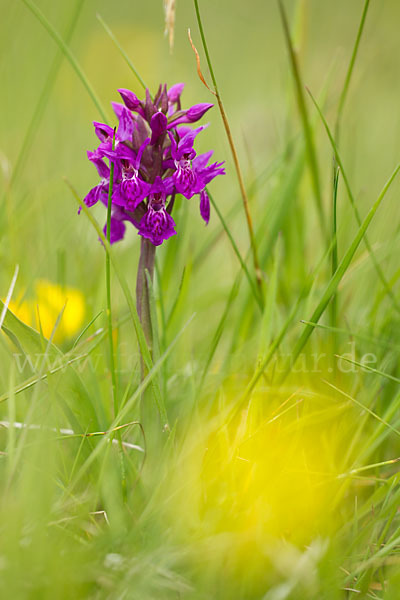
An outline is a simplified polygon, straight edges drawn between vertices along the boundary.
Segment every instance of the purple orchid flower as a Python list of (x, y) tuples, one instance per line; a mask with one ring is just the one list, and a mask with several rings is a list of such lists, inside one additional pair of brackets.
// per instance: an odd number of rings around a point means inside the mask
[[(94, 152), (88, 152), (88, 158), (95, 165), (101, 181), (89, 191), (84, 200), (85, 204), (90, 207), (100, 201), (107, 207), (110, 182), (110, 165), (114, 164), (112, 188), (110, 242), (114, 243), (123, 239), (128, 221), (137, 229), (139, 235), (149, 240), (156, 246), (176, 234), (176, 226), (171, 214), (176, 193), (189, 199), (198, 193), (200, 200), (200, 214), (207, 225), (210, 218), (210, 202), (206, 187), (217, 175), (224, 174), (223, 163), (208, 164), (213, 152), (197, 155), (194, 147), (197, 135), (207, 126), (192, 129), (191, 125), (203, 117), (213, 104), (201, 103), (183, 110), (181, 106), (181, 97), (184, 87), (184, 83), (178, 83), (168, 89), (166, 85), (161, 85), (153, 98), (147, 89), (145, 100), (140, 100), (132, 91), (122, 88), (118, 90), (124, 103), (111, 103), (118, 122), (118, 127), (115, 133), (113, 128), (106, 124), (94, 122), (95, 132), (101, 143)], [(116, 142), (113, 149), (113, 136)]]
[(165, 204), (167, 193), (166, 181), (161, 179), (161, 177), (157, 177), (152, 187), (149, 197), (148, 209), (140, 221), (138, 234), (149, 239), (156, 246), (160, 245), (163, 241), (176, 234), (175, 227), (175, 222), (167, 211)]
[(112, 106), (115, 113), (119, 121), (119, 125), (116, 134), (116, 139), (119, 142), (123, 142), (128, 141), (132, 139), (134, 125), (134, 121), (133, 116), (130, 110), (125, 106), (123, 104), (112, 102)]
[[(185, 84), (183, 83), (177, 83), (172, 86), (169, 89), (167, 93), (169, 103), (171, 104), (180, 103), (180, 97), (182, 93), (185, 86)], [(180, 109), (180, 105), (178, 108)]]
[(201, 216), (207, 225), (208, 225), (210, 217), (210, 202), (209, 197), (206, 191), (207, 190), (202, 190), (201, 194), (200, 195), (200, 212)]
[(192, 167), (192, 160), (196, 154), (193, 148), (194, 141), (198, 133), (204, 129), (204, 125), (194, 130), (190, 130), (177, 142), (173, 134), (169, 133), (171, 144), (171, 155), (174, 162), (175, 170), (173, 178), (177, 191), (189, 199), (196, 193), (200, 192), (204, 187), (203, 182), (199, 180), (198, 175)]
[[(96, 152), (92, 152), (88, 151), (87, 154), (90, 161), (95, 165), (98, 172), (101, 178), (101, 182), (97, 185), (93, 187), (85, 197), (83, 202), (89, 207), (95, 205), (101, 198), (103, 194), (107, 196), (108, 192), (110, 173), (109, 167), (105, 164), (103, 160)], [(81, 211), (81, 208), (79, 208), (78, 215)]]
[(179, 124), (186, 123), (192, 123), (196, 122), (201, 119), (208, 110), (215, 105), (208, 103), (201, 103), (196, 105), (195, 105), (185, 111), (180, 111), (174, 114), (170, 118), (168, 128), (175, 127)]
[(130, 148), (126, 147), (122, 150), (118, 149), (117, 156), (121, 162), (122, 179), (120, 183), (115, 186), (113, 190), (112, 201), (113, 203), (133, 212), (138, 206), (148, 195), (152, 186), (140, 177), (139, 172), (143, 152), (150, 142), (150, 138), (147, 138), (140, 147), (135, 158), (133, 152)]

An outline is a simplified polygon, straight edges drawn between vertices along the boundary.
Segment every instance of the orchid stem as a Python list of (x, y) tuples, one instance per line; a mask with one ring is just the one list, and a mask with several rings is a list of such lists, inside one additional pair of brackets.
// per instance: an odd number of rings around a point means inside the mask
[[(153, 282), (155, 262), (155, 255), (156, 247), (147, 239), (142, 237), (136, 284), (136, 296), (137, 310), (149, 351), (152, 357), (153, 341), (153, 333), (151, 315), (149, 282), (146, 275), (147, 271), (150, 282)], [(156, 413), (152, 409), (152, 403), (151, 392), (144, 392), (141, 396), (140, 408), (141, 416), (141, 421), (147, 432), (152, 431), (148, 438), (154, 441), (158, 438), (157, 432), (158, 428), (158, 422)], [(141, 358), (141, 383), (147, 375), (147, 370), (143, 360)]]
[(213, 85), (215, 94), (230, 147), (242, 197), (243, 205), (246, 217), (253, 258), (255, 273), (258, 286), (262, 297), (262, 274), (259, 263), (252, 220), (250, 211), (249, 202), (240, 166), (236, 149), (229, 124), (218, 88), (211, 61), (206, 41), (201, 18), (199, 9), (198, 0), (194, 0), (196, 15), (203, 47), (205, 54)]
[(150, 280), (153, 281), (154, 272), (155, 254), (156, 247), (148, 239), (141, 237), (141, 248), (137, 275), (136, 290), (137, 309), (138, 313), (150, 352), (152, 349), (152, 327), (150, 311), (150, 291), (147, 282), (146, 275), (146, 271), (149, 271)]

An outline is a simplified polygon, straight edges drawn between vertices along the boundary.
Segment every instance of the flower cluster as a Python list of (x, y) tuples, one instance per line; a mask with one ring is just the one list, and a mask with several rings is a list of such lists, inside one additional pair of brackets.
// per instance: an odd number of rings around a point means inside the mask
[(221, 163), (208, 164), (213, 152), (197, 155), (194, 146), (196, 136), (207, 126), (201, 126), (193, 129), (189, 126), (197, 121), (214, 105), (202, 103), (185, 110), (181, 109), (181, 94), (185, 85), (181, 83), (168, 88), (161, 85), (153, 100), (147, 89), (145, 101), (139, 100), (133, 92), (125, 89), (118, 90), (124, 103), (111, 103), (120, 124), (116, 130), (105, 124), (94, 122), (95, 132), (101, 143), (94, 152), (88, 152), (88, 158), (95, 166), (101, 179), (100, 183), (90, 190), (84, 200), (88, 208), (100, 201), (107, 207), (110, 182), (111, 164), (113, 168), (110, 239), (111, 243), (121, 240), (125, 232), (125, 222), (132, 223), (140, 235), (148, 239), (156, 246), (176, 233), (174, 220), (171, 215), (176, 194), (180, 194), (189, 199), (196, 195), (200, 197), (200, 213), (207, 225), (210, 215), (210, 204), (206, 189), (207, 184), (216, 176), (225, 173)]

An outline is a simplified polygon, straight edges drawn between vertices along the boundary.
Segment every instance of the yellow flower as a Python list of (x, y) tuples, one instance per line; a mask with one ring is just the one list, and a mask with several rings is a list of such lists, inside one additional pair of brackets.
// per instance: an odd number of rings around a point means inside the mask
[(21, 302), (15, 301), (11, 301), (8, 308), (24, 323), (37, 329), (42, 328), (43, 334), (47, 339), (50, 337), (58, 317), (65, 306), (63, 314), (54, 336), (54, 342), (60, 343), (67, 339), (69, 339), (79, 332), (83, 324), (85, 312), (85, 303), (83, 293), (78, 289), (71, 287), (64, 287), (46, 280), (38, 280), (35, 284), (34, 289), (35, 293), (33, 298), (30, 298)]
[(187, 543), (195, 539), (193, 549), (195, 560), (221, 561), (226, 571), (241, 579), (250, 571), (253, 584), (262, 582), (271, 560), (278, 560), (280, 553), (291, 547), (294, 552), (338, 527), (345, 509), (344, 497), (349, 484), (344, 476), (348, 467), (345, 457), (351, 436), (352, 426), (348, 406), (334, 397), (323, 395), (311, 387), (304, 389), (260, 387), (234, 417), (232, 399), (240, 398), (240, 383), (235, 379), (236, 387), (227, 385), (221, 393), (214, 416), (200, 417), (196, 425), (194, 420), (165, 477), (165, 498), (169, 499), (166, 512), (176, 531)]

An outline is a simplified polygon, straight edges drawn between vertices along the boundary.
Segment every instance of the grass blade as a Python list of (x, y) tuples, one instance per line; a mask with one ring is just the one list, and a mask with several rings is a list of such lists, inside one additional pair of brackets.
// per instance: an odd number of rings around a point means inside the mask
[[(378, 198), (373, 205), (367, 215), (360, 227), (354, 239), (338, 266), (334, 275), (330, 280), (316, 308), (309, 321), (313, 323), (317, 323), (325, 310), (333, 294), (337, 288), (349, 265), (369, 226), (390, 186), (400, 169), (400, 165), (398, 165), (388, 180)], [(314, 330), (314, 326), (307, 325), (293, 351), (290, 365), (283, 377), (284, 380), (295, 363), (300, 353)]]
[(291, 66), (296, 88), (297, 102), (304, 132), (306, 147), (311, 174), (313, 189), (322, 233), (327, 239), (327, 234), (323, 207), (318, 165), (313, 137), (312, 129), (310, 123), (304, 93), (304, 87), (302, 82), (298, 63), (295, 50), (292, 41), (286, 14), (282, 0), (278, 0), (278, 3), (282, 21), (285, 38), (289, 54)]
[(353, 71), (358, 51), (359, 46), (363, 31), (370, 2), (370, 0), (365, 0), (363, 11), (357, 34), (356, 39), (346, 76), (343, 88), (340, 97), (335, 128), (335, 139), (338, 146), (339, 143), (340, 127), (344, 105), (346, 100)]
[(253, 280), (245, 263), (242, 257), (234, 239), (228, 227), (226, 222), (223, 217), (222, 214), (209, 191), (207, 190), (211, 203), (220, 220), (235, 253), (248, 280), (251, 289), (259, 307), (262, 312), (263, 308), (263, 301), (261, 296), (255, 285)]
[[(194, 0), (195, 11), (203, 47), (214, 88), (214, 95), (216, 96), (220, 112), (228, 140), (235, 168), (242, 197), (244, 210), (248, 229), (253, 258), (254, 267), (258, 286), (261, 292), (262, 286), (262, 275), (259, 263), (257, 250), (247, 192), (244, 182), (237, 153), (230, 127), (218, 88), (211, 61), (205, 36), (198, 4), (198, 0)], [(198, 56), (197, 52), (192, 43), (189, 32), (189, 37), (192, 46)], [(198, 71), (201, 78), (201, 72), (198, 64)]]
[(97, 95), (92, 87), (80, 65), (68, 46), (59, 34), (32, 0), (21, 0), (25, 4), (54, 40), (70, 63), (75, 72), (83, 84), (100, 114), (102, 119), (106, 122), (108, 121), (105, 111)]
[[(110, 245), (105, 237), (101, 228), (92, 214), (86, 206), (80, 199), (75, 190), (66, 179), (66, 182), (78, 204), (86, 215), (100, 238), (106, 251), (110, 255), (110, 260), (118, 279), (128, 305), (138, 341), (141, 354), (147, 369), (151, 371), (153, 364), (142, 327), (139, 319), (134, 301), (128, 285), (113, 251)], [(161, 392), (156, 382), (152, 382), (153, 389), (158, 407), (160, 412), (160, 416), (162, 416), (161, 408), (162, 404)]]
[[(307, 90), (318, 112), (323, 123), (333, 149), (336, 161), (340, 169), (356, 219), (358, 225), (361, 226), (362, 221), (355, 202), (347, 176), (334, 139), (327, 122), (323, 114), (310, 90)], [(364, 241), (378, 276), (382, 283), (388, 295), (391, 299), (396, 310), (396, 311), (400, 313), (400, 306), (377, 260), (367, 237), (365, 235)]]
[(97, 18), (113, 42), (128, 65), (145, 91), (148, 87), (133, 64), (124, 50), (111, 30), (100, 15), (97, 13)]
[(373, 368), (369, 366), (350, 359), (344, 356), (339, 355), (335, 355), (337, 358), (343, 360), (359, 367), (372, 373), (374, 373), (384, 377), (390, 380), (400, 384), (400, 379), (396, 377), (382, 371)]

